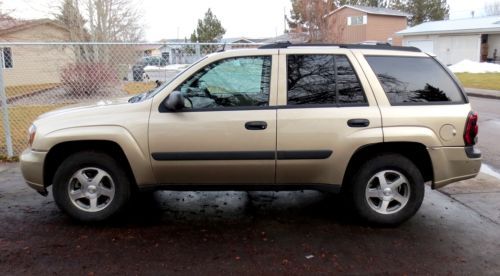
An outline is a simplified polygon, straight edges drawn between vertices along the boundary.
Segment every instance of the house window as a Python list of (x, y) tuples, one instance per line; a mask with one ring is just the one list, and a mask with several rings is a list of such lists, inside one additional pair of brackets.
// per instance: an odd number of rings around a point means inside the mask
[(12, 52), (10, 47), (6, 47), (4, 48), (0, 48), (2, 49), (0, 52), (1, 57), (3, 60), (3, 68), (12, 68), (13, 66)]
[(367, 24), (367, 17), (366, 15), (362, 16), (364, 15), (360, 16), (352, 16), (348, 17), (348, 24), (349, 26), (354, 25), (362, 25)]

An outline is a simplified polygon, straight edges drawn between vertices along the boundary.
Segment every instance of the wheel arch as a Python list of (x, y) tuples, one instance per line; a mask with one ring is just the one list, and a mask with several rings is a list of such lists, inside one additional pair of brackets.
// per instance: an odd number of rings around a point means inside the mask
[(343, 188), (349, 187), (350, 181), (352, 177), (356, 172), (357, 168), (369, 159), (378, 155), (392, 153), (401, 155), (412, 161), (420, 171), (425, 181), (434, 181), (434, 173), (432, 164), (432, 160), (425, 145), (415, 142), (385, 142), (381, 143), (371, 144), (358, 148), (352, 156), (349, 162), (343, 178)]
[(137, 186), (137, 181), (131, 166), (124, 151), (119, 144), (113, 141), (105, 140), (78, 140), (76, 141), (70, 141), (57, 144), (50, 149), (45, 157), (43, 171), (43, 181), (45, 187), (46, 187), (52, 184), (55, 173), (58, 167), (63, 163), (66, 158), (72, 154), (83, 151), (94, 151), (106, 153), (118, 161), (121, 166), (126, 170), (127, 176)]

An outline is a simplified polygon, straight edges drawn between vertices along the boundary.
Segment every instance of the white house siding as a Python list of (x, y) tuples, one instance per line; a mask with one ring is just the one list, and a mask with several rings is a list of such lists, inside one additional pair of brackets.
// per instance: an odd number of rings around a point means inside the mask
[[(421, 36), (406, 36), (403, 40), (403, 45), (408, 46), (417, 45), (415, 46), (421, 45), (422, 48), (428, 48), (432, 41), (433, 50), (432, 53), (436, 55), (439, 60), (448, 65), (456, 63), (465, 59), (476, 61), (480, 61), (480, 35), (423, 35)], [(429, 49), (420, 49), (428, 53)]]

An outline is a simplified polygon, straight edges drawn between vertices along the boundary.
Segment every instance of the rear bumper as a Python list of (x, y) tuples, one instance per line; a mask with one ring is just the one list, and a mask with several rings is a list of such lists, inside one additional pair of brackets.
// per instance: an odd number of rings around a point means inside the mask
[(476, 147), (440, 147), (438, 148), (429, 148), (428, 151), (432, 161), (434, 176), (432, 187), (434, 189), (440, 188), (451, 183), (475, 177), (479, 173), (482, 159), (481, 157), (481, 153)]
[(36, 151), (28, 149), (21, 154), (20, 159), (20, 164), (21, 170), (23, 177), (28, 185), (29, 186), (37, 191), (42, 194), (46, 194), (47, 192), (43, 182), (43, 166), (44, 162), (47, 152)]

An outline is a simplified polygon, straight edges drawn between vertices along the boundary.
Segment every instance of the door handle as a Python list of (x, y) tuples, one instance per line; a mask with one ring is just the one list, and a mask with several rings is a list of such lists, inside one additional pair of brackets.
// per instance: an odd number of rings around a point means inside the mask
[(347, 125), (350, 127), (356, 128), (359, 127), (365, 127), (369, 126), (370, 122), (368, 119), (350, 119), (349, 121), (348, 119)]
[(265, 130), (267, 127), (267, 123), (263, 121), (250, 121), (245, 123), (245, 128), (248, 130)]

